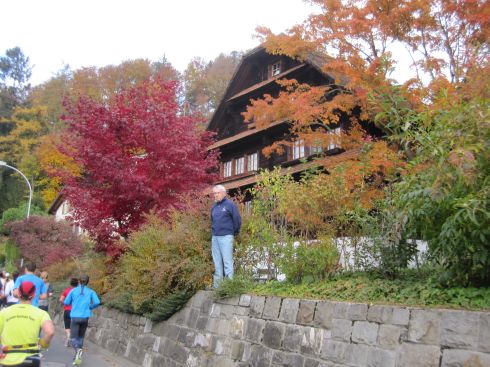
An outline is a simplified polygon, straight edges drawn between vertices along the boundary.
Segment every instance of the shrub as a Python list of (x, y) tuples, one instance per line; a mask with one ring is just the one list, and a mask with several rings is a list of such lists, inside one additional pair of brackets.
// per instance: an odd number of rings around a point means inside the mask
[(69, 259), (65, 259), (58, 262), (52, 264), (43, 270), (45, 270), (48, 272), (50, 281), (54, 282), (59, 281), (63, 281), (68, 279), (78, 273), (77, 269), (78, 270), (76, 262), (70, 258)]
[[(112, 304), (120, 303), (120, 298), (123, 294), (127, 296), (133, 312), (146, 315), (154, 319), (167, 316), (169, 308), (175, 308), (179, 300), (184, 301), (197, 290), (210, 283), (212, 271), (210, 249), (209, 202), (204, 200), (189, 202), (185, 210), (181, 211), (173, 210), (165, 221), (154, 214), (147, 216), (147, 222), (142, 229), (132, 233), (126, 245), (126, 252), (121, 257), (117, 265), (117, 270), (113, 279), (114, 289), (109, 295)], [(128, 303), (121, 302), (126, 307)]]
[(59, 261), (79, 255), (83, 249), (83, 245), (79, 237), (74, 234), (70, 225), (64, 222), (55, 222), (53, 217), (49, 217), (32, 216), (21, 221), (15, 222), (10, 222), (7, 226), (11, 231), (11, 239), (19, 248), (24, 259), (35, 262), (39, 268), (44, 268)]
[(426, 114), (427, 127), (416, 132), (417, 147), (416, 158), (411, 162), (410, 173), (396, 187), (394, 194), (394, 201), (398, 210), (406, 215), (406, 237), (424, 239), (428, 242), (430, 259), (444, 269), (440, 279), (444, 283), (484, 285), (490, 285), (490, 186), (490, 151), (489, 106), (488, 101), (473, 101), (456, 103), (450, 107)]
[(288, 281), (296, 282), (300, 282), (305, 279), (322, 280), (333, 274), (338, 270), (339, 264), (339, 253), (335, 244), (330, 236), (320, 237), (314, 241), (304, 241), (286, 245), (284, 251), (284, 256), (280, 259), (278, 263), (280, 271), (285, 274)]
[(246, 293), (253, 288), (254, 284), (253, 279), (249, 276), (242, 273), (237, 273), (232, 279), (228, 278), (223, 279), (218, 287), (215, 291), (216, 297), (220, 299), (225, 298), (237, 296), (241, 295)]
[[(4, 211), (0, 220), (0, 233), (6, 235), (10, 235), (10, 230), (6, 224), (11, 222), (18, 221), (22, 220), (26, 218), (27, 208), (27, 204), (23, 204), (18, 207), (14, 208), (10, 208)], [(39, 216), (46, 215), (41, 209), (35, 206), (32, 206), (30, 212), (31, 215), (37, 215)]]

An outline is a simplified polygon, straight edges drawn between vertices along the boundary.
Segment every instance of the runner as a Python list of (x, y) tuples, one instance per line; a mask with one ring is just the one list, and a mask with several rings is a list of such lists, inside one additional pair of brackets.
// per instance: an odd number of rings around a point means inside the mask
[[(69, 347), (70, 345), (70, 329), (71, 319), (70, 315), (72, 307), (71, 303), (70, 305), (63, 305), (64, 309), (64, 314), (63, 316), (64, 320), (64, 324), (66, 336), (65, 346)], [(75, 287), (77, 287), (79, 282), (77, 278), (71, 278), (70, 282), (70, 286), (65, 289), (64, 290), (61, 295), (59, 299), (59, 300), (62, 304), (70, 292)]]
[[(0, 353), (0, 366), (36, 367), (40, 367), (39, 346), (47, 349), (54, 335), (54, 325), (48, 313), (38, 308), (31, 305), (36, 293), (35, 285), (29, 281), (23, 281), (18, 288), (20, 303), (6, 308), (0, 312), (0, 337), (2, 345), (2, 353)], [(40, 331), (43, 330), (43, 338), (39, 339)]]
[(81, 364), (83, 351), (83, 345), (85, 333), (88, 326), (88, 321), (92, 314), (92, 310), (100, 305), (100, 301), (96, 293), (87, 286), (90, 278), (86, 275), (80, 276), (80, 285), (73, 289), (68, 295), (64, 301), (64, 305), (72, 305), (72, 309), (70, 314), (71, 318), (71, 323), (70, 327), (71, 331), (71, 345), (75, 350), (75, 354), (73, 364), (77, 365)]
[(5, 293), (6, 297), (7, 307), (17, 303), (20, 301), (19, 300), (13, 293), (14, 286), (15, 282), (19, 276), (19, 272), (17, 270), (12, 273), (13, 279), (8, 279), (8, 280), (5, 287)]
[(48, 281), (48, 274), (46, 271), (42, 271), (40, 277), (42, 279), (45, 284), (47, 296), (47, 298), (39, 300), (39, 308), (43, 309), (44, 311), (49, 312), (49, 306), (50, 298), (51, 298), (53, 294), (53, 290), (52, 286)]
[(46, 288), (44, 282), (37, 276), (33, 274), (36, 270), (36, 265), (31, 262), (27, 262), (24, 269), (25, 273), (24, 275), (18, 277), (14, 284), (14, 290), (13, 294), (19, 299), (18, 288), (22, 282), (26, 281), (30, 281), (35, 285), (36, 289), (36, 293), (32, 301), (32, 305), (38, 307), (39, 299), (46, 299), (47, 295), (46, 292)]

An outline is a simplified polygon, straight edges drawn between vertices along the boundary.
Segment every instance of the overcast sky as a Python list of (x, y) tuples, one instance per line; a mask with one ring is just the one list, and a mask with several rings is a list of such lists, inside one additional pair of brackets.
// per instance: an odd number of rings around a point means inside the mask
[(137, 0), (9, 0), (2, 3), (0, 50), (2, 56), (8, 48), (19, 46), (34, 66), (31, 81), (34, 86), (47, 80), (66, 63), (74, 70), (84, 66), (103, 66), (120, 63), (129, 59), (144, 58), (155, 61), (165, 56), (178, 70), (183, 71), (193, 57), (198, 56), (211, 61), (221, 52), (244, 51), (258, 45), (259, 41), (253, 38), (256, 25), (265, 25), (277, 33), (303, 21), (314, 9), (302, 0)]

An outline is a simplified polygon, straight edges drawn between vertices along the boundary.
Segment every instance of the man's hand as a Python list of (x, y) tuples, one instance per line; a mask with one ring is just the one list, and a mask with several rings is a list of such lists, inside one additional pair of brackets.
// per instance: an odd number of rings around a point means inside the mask
[(45, 349), (49, 347), (49, 342), (48, 342), (43, 338), (42, 338), (39, 340), (39, 344), (42, 348), (46, 348)]

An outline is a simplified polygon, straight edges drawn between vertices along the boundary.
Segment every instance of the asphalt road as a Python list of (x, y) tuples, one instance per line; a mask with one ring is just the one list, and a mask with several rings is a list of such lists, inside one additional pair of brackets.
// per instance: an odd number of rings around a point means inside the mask
[[(137, 365), (119, 357), (114, 355), (90, 342), (85, 341), (84, 346), (84, 352), (81, 367), (137, 367)], [(73, 348), (66, 348), (63, 343), (64, 330), (57, 328), (55, 336), (48, 350), (43, 352), (41, 367), (63, 367), (72, 366), (73, 357), (75, 352)]]

